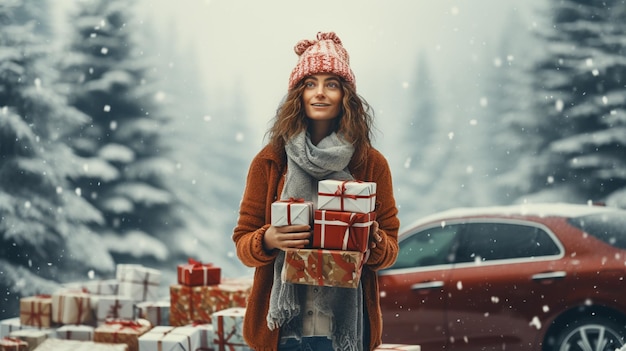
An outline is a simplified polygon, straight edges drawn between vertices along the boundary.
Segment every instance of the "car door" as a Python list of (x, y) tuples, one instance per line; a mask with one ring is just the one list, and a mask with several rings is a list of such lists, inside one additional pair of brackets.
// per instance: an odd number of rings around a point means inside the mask
[(540, 328), (546, 328), (542, 318), (548, 314), (552, 302), (561, 300), (564, 289), (565, 268), (561, 259), (563, 250), (556, 238), (546, 228), (514, 221), (504, 223), (500, 220), (492, 222), (470, 222), (466, 223), (460, 236), (460, 242), (455, 255), (455, 264), (447, 282), (448, 312), (449, 350), (535, 350)]
[(451, 265), (451, 250), (456, 239), (457, 228), (453, 226), (433, 226), (431, 227), (419, 228), (401, 237), (399, 244), (400, 248), (397, 262), (390, 268), (379, 272), (380, 298), (383, 317), (383, 341), (387, 343), (412, 344), (419, 344), (423, 349), (434, 350), (439, 350), (446, 346), (447, 335), (445, 319), (446, 296), (444, 292)]

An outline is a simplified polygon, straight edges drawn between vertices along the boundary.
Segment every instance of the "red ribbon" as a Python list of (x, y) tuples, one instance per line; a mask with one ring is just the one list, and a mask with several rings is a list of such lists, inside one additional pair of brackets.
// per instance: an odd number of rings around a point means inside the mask
[(347, 199), (355, 200), (360, 199), (365, 199), (372, 198), (375, 194), (364, 195), (348, 194), (345, 193), (347, 189), (346, 187), (346, 183), (364, 183), (361, 181), (351, 180), (347, 180), (338, 185), (335, 193), (327, 193), (319, 192), (318, 195), (323, 196), (334, 196), (339, 197), (340, 201), (340, 211), (344, 211), (344, 200)]
[(229, 350), (235, 350), (234, 346), (248, 346), (245, 344), (233, 343), (229, 342), (232, 337), (236, 334), (236, 329), (234, 326), (225, 338), (224, 325), (223, 327), (224, 322), (223, 317), (225, 316), (218, 315), (218, 326), (217, 331), (218, 339), (213, 340), (218, 344), (218, 351), (225, 351), (227, 345)]
[(279, 200), (279, 202), (282, 202), (287, 203), (287, 225), (291, 225), (292, 224), (291, 219), (291, 204), (296, 203), (304, 203), (304, 199), (302, 198), (296, 198), (290, 197), (289, 199), (283, 200)]
[(115, 302), (114, 304), (109, 306), (109, 310), (106, 317), (109, 318), (119, 318), (119, 312), (122, 306), (117, 298), (116, 300), (115, 298)]

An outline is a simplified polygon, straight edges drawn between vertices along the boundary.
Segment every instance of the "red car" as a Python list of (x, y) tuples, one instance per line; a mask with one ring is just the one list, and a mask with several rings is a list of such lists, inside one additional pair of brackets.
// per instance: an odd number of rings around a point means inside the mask
[(565, 204), (534, 204), (513, 206), (456, 209), (429, 216), (402, 231), (399, 237), (400, 252), (395, 265), (379, 273), (381, 303), (384, 324), (383, 341), (387, 343), (420, 344), (423, 350), (592, 351), (614, 351), (624, 345), (626, 334), (626, 211), (602, 206)]

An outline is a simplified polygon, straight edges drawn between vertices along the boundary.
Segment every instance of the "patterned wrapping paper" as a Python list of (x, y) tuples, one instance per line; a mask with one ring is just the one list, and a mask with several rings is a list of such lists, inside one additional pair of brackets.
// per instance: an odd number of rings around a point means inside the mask
[(194, 323), (211, 323), (211, 316), (214, 312), (233, 307), (234, 304), (244, 304), (250, 290), (251, 285), (249, 285), (243, 280), (224, 280), (222, 284), (207, 286), (198, 286), (192, 287), (184, 285), (170, 285), (170, 325), (175, 326), (182, 326)]
[(356, 288), (359, 282), (364, 258), (365, 254), (357, 251), (330, 250), (320, 249), (288, 249), (286, 253), (281, 279), (286, 282), (298, 284), (352, 288)]
[(83, 290), (91, 294), (98, 295), (117, 295), (119, 288), (119, 282), (115, 279), (98, 279), (94, 280), (67, 283), (63, 285), (65, 288), (79, 290)]
[(95, 315), (96, 313), (96, 321), (98, 326), (103, 325), (108, 319), (115, 319), (130, 320), (134, 318), (134, 301), (129, 297), (113, 295), (104, 295), (100, 296), (96, 296), (93, 298), (96, 302)]
[(369, 236), (370, 228), (376, 216), (374, 212), (364, 213), (345, 212), (324, 210), (316, 210), (315, 213), (312, 248), (319, 248), (335, 250), (354, 251), (366, 252), (369, 247)]
[(193, 327), (156, 327), (139, 337), (139, 351), (197, 351), (201, 348), (200, 343), (200, 330)]
[(172, 326), (181, 326), (189, 324), (193, 322), (191, 315), (192, 311), (191, 294), (192, 294), (191, 287), (182, 285), (170, 285), (170, 317), (169, 324)]
[(323, 180), (318, 182), (318, 201), (317, 205), (319, 210), (325, 210), (340, 211), (362, 213), (369, 213), (375, 211), (376, 196), (376, 183), (372, 182), (349, 181), (331, 180)]
[(47, 339), (55, 336), (56, 335), (45, 330), (28, 329), (24, 329), (12, 332), (9, 337), (19, 339), (24, 341), (28, 344), (27, 350), (33, 350)]
[(271, 208), (271, 224), (275, 226), (280, 226), (301, 224), (308, 225), (311, 223), (313, 209), (314, 205), (313, 202), (308, 201), (304, 201), (304, 199), (297, 199), (291, 198), (284, 200), (279, 200), (272, 203)]
[(135, 320), (114, 320), (108, 321), (94, 330), (94, 341), (97, 342), (119, 344), (126, 344), (128, 347), (128, 351), (138, 351), (138, 338), (147, 332), (152, 328), (149, 321), (142, 319)]
[(213, 314), (213, 322), (212, 322), (215, 335), (214, 340), (215, 348), (220, 351), (238, 351), (251, 350), (245, 342), (243, 338), (243, 319), (245, 312), (245, 308), (234, 307), (219, 311)]
[(248, 297), (250, 293), (253, 283), (253, 278), (249, 277), (240, 277), (238, 278), (227, 278), (223, 279), (220, 285), (220, 289), (227, 291), (230, 295), (230, 303), (229, 307), (246, 307)]
[(392, 350), (403, 351), (420, 351), (421, 349), (422, 348), (418, 345), (398, 344), (382, 344), (375, 348), (375, 351), (388, 351)]
[(48, 328), (51, 326), (52, 314), (52, 300), (51, 295), (38, 295), (34, 296), (26, 297), (20, 299), (20, 323), (23, 325), (27, 325), (42, 328)]
[(221, 280), (221, 268), (209, 263), (204, 264), (189, 257), (187, 264), (181, 264), (177, 266), (177, 272), (178, 284), (192, 286), (202, 286), (219, 284)]
[(93, 326), (83, 325), (65, 325), (56, 329), (56, 337), (60, 339), (70, 340), (87, 341), (92, 341), (94, 333), (95, 328)]
[(52, 321), (56, 323), (67, 324), (90, 324), (93, 320), (93, 311), (91, 307), (90, 294), (82, 291), (68, 290), (62, 290), (52, 294)]
[(36, 348), (36, 351), (129, 351), (127, 345), (125, 344), (95, 343), (97, 342), (57, 339), (48, 339)]
[(170, 315), (171, 301), (146, 301), (135, 304), (135, 317), (145, 319), (149, 321), (154, 326), (170, 326)]
[(141, 266), (133, 265), (128, 265), (123, 268), (121, 273), (118, 272), (120, 276), (119, 281), (119, 295), (128, 297), (136, 302), (147, 301), (154, 301), (158, 300), (158, 295), (161, 276), (161, 272), (158, 270)]
[(16, 338), (9, 337), (5, 337), (1, 339), (0, 340), (0, 351), (28, 351), (28, 343), (20, 339)]

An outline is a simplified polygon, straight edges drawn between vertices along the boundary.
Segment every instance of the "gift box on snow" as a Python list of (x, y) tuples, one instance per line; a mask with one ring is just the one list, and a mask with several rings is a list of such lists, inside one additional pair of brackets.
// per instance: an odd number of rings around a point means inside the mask
[(200, 330), (193, 327), (174, 327), (160, 326), (152, 329), (146, 333), (139, 337), (139, 351), (194, 351), (201, 350), (200, 341)]
[(14, 338), (22, 340), (26, 342), (28, 346), (26, 349), (30, 351), (33, 350), (47, 339), (55, 336), (55, 334), (45, 330), (27, 329), (15, 331), (9, 335), (10, 338)]
[(161, 271), (139, 265), (118, 265), (118, 269), (122, 271), (117, 273), (119, 276), (119, 295), (129, 297), (136, 302), (145, 301), (155, 301), (159, 299), (157, 298), (161, 276)]
[(362, 213), (369, 213), (375, 211), (376, 196), (376, 183), (372, 182), (349, 181), (333, 180), (323, 180), (318, 182), (318, 199), (317, 206), (319, 210), (325, 210), (340, 211)]
[(86, 341), (93, 341), (94, 329), (96, 329), (92, 326), (86, 325), (65, 325), (56, 329), (56, 337), (59, 339), (71, 340)]
[(12, 350), (19, 351), (28, 351), (28, 343), (22, 340), (17, 338), (8, 337), (4, 337), (0, 339), (0, 350), (5, 351), (14, 351)]
[(209, 263), (204, 264), (189, 257), (187, 264), (181, 264), (177, 266), (177, 273), (178, 283), (182, 285), (195, 286), (213, 285), (221, 283), (221, 268)]
[(154, 326), (170, 326), (170, 301), (164, 301), (150, 301), (140, 302), (135, 304), (135, 316), (138, 318), (147, 319)]
[(51, 295), (38, 295), (34, 296), (24, 297), (20, 299), (20, 323), (23, 325), (28, 325), (42, 328), (47, 328), (51, 326), (52, 312), (52, 299)]
[(147, 332), (152, 328), (149, 321), (142, 319), (137, 319), (135, 320), (110, 320), (99, 326), (94, 331), (94, 341), (102, 343), (125, 344), (128, 346), (128, 351), (138, 351), (138, 338)]
[(297, 198), (291, 198), (289, 199), (276, 201), (271, 204), (271, 224), (275, 226), (298, 225), (296, 224), (310, 225), (312, 217), (313, 207), (313, 202), (308, 201), (304, 201), (304, 199)]
[(129, 320), (134, 318), (134, 301), (130, 297), (114, 295), (101, 295), (99, 296), (92, 296), (92, 299), (95, 300), (95, 306), (96, 321), (98, 326), (103, 324), (110, 319), (118, 319)]
[(236, 351), (251, 350), (245, 342), (243, 338), (243, 319), (245, 312), (245, 308), (235, 307), (213, 313), (213, 329), (215, 334), (214, 339), (215, 349), (221, 351)]
[(382, 344), (375, 348), (375, 351), (389, 351), (393, 350), (402, 351), (420, 351), (421, 349), (422, 348), (418, 345), (398, 344)]
[(88, 324), (93, 321), (93, 311), (91, 307), (91, 297), (89, 293), (83, 291), (71, 290), (61, 290), (52, 294), (52, 321), (56, 323), (65, 324)]
[(314, 227), (312, 244), (312, 248), (319, 248), (335, 250), (354, 251), (364, 252), (368, 249), (370, 228), (375, 218), (375, 212), (365, 213), (345, 212), (325, 210), (315, 210)]
[(57, 339), (47, 339), (42, 344), (37, 347), (36, 351), (64, 351), (68, 350), (75, 351), (129, 351), (127, 345), (125, 344), (95, 343), (97, 342)]
[(51, 328), (41, 328), (33, 326), (25, 325), (21, 324), (20, 317), (12, 317), (14, 318), (5, 319), (0, 322), (0, 338), (7, 337), (13, 332), (19, 330), (30, 329), (39, 330), (43, 330), (50, 333), (55, 330)]
[(365, 253), (357, 251), (330, 250), (320, 249), (289, 249), (285, 251), (285, 259), (282, 271), (281, 278), (284, 282), (288, 282), (298, 284), (352, 288), (356, 288), (359, 282)]

